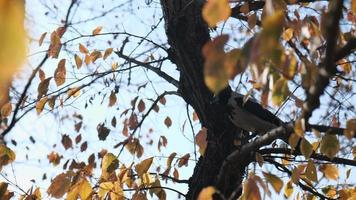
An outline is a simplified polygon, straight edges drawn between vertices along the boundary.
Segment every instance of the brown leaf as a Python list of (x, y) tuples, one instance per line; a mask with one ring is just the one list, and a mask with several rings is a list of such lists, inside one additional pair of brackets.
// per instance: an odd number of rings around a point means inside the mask
[(44, 32), (41, 36), (39, 40), (39, 46), (41, 46), (44, 40), (46, 35), (47, 35), (47, 32)]
[(9, 102), (8, 102), (2, 106), (1, 109), (1, 118), (6, 118), (11, 115), (12, 111), (12, 104)]
[(111, 121), (111, 125), (114, 127), (116, 127), (117, 123), (116, 117), (114, 116)]
[(177, 153), (174, 152), (170, 154), (167, 160), (167, 168), (171, 168), (171, 165), (173, 160), (177, 154)]
[(63, 60), (60, 60), (54, 74), (54, 78), (57, 86), (59, 86), (65, 83), (66, 77), (66, 69), (65, 65), (66, 59), (61, 59)]
[(73, 176), (73, 173), (68, 172), (66, 173), (62, 173), (56, 176), (52, 181), (47, 191), (47, 193), (51, 196), (55, 198), (61, 198), (63, 197), (65, 193), (67, 193), (71, 185), (71, 180)]
[(50, 163), (51, 163), (55, 166), (59, 164), (62, 157), (63, 156), (61, 156), (56, 152), (52, 151), (51, 153), (47, 155), (47, 157)]
[(93, 63), (98, 59), (102, 57), (102, 55), (100, 51), (93, 51), (90, 55), (90, 59)]
[(99, 140), (106, 140), (106, 139), (110, 132), (110, 128), (109, 130), (107, 127), (106, 128), (104, 124), (98, 124), (97, 129)]
[(168, 142), (166, 137), (164, 136), (160, 136), (160, 138), (158, 144), (158, 149), (160, 153), (161, 149), (162, 144), (164, 148), (165, 147), (166, 147)]
[(81, 134), (78, 134), (75, 139), (75, 143), (77, 144), (81, 142), (82, 138)]
[(167, 127), (167, 128), (171, 127), (172, 123), (172, 122), (171, 118), (167, 116), (164, 121), (164, 123)]
[(129, 123), (128, 125), (130, 130), (131, 130), (135, 129), (138, 125), (137, 115), (133, 112), (132, 112), (129, 119)]
[(92, 32), (93, 35), (97, 35), (100, 34), (101, 31), (103, 27), (101, 26), (99, 26), (95, 28)]
[(81, 44), (79, 44), (79, 51), (84, 54), (88, 54), (89, 52), (87, 48), (83, 45)]
[(106, 58), (112, 54), (113, 50), (113, 48), (109, 48), (105, 50), (104, 54), (103, 59), (106, 60)]
[(356, 135), (356, 119), (349, 119), (348, 121), (347, 119), (346, 126), (346, 127), (344, 131), (344, 135), (350, 140)]
[(182, 167), (183, 165), (188, 166), (188, 162), (190, 157), (190, 154), (188, 153), (186, 154), (182, 157), (180, 158), (178, 163), (178, 167)]
[(47, 94), (50, 81), (52, 78), (53, 77), (49, 77), (49, 78), (43, 80), (43, 82), (42, 80), (38, 86), (37, 90), (38, 92), (38, 97), (37, 97), (38, 99)]
[(144, 111), (146, 107), (144, 101), (141, 99), (138, 104), (138, 108), (139, 112), (143, 112)]
[(109, 97), (109, 102), (108, 106), (111, 107), (115, 105), (117, 100), (116, 93), (113, 91), (111, 91), (111, 93)]
[(79, 69), (82, 67), (83, 62), (81, 58), (76, 54), (74, 56), (76, 65), (78, 70)]
[(163, 105), (167, 104), (166, 103), (166, 100), (164, 96), (162, 96), (159, 100), (159, 102)]
[(42, 69), (39, 69), (38, 74), (39, 72), (39, 77), (42, 83), (43, 80), (45, 80), (45, 76), (46, 78), (45, 73)]
[(281, 190), (283, 186), (283, 182), (280, 178), (273, 174), (269, 173), (263, 172), (263, 174), (268, 182), (272, 185), (273, 189), (278, 193), (280, 193)]
[(82, 126), (82, 122), (79, 122), (75, 124), (74, 127), (76, 132), (79, 132)]
[(80, 151), (82, 152), (86, 151), (88, 145), (87, 141), (86, 141), (82, 143), (80, 147)]
[(308, 179), (314, 182), (317, 182), (318, 178), (317, 177), (317, 173), (315, 165), (313, 162), (314, 161), (309, 160), (309, 161), (306, 168), (305, 174)]
[(72, 148), (72, 144), (73, 146), (71, 138), (70, 139), (69, 135), (62, 135), (62, 137), (61, 142), (63, 146), (65, 149), (66, 150), (70, 148)]
[(306, 159), (309, 159), (313, 152), (313, 148), (311, 144), (304, 138), (302, 138), (300, 149), (301, 153), (304, 155)]
[(199, 151), (202, 156), (204, 156), (205, 150), (207, 146), (207, 129), (204, 127), (203, 126), (201, 130), (200, 130), (196, 136), (195, 141), (196, 143), (199, 147)]
[(205, 21), (208, 23), (209, 27), (215, 27), (218, 22), (226, 20), (230, 17), (231, 11), (230, 5), (228, 0), (210, 0), (208, 1), (207, 1), (203, 8), (202, 13), (202, 15)]
[(56, 31), (55, 31), (51, 33), (50, 43), (49, 47), (48, 52), (49, 57), (56, 58), (58, 58), (58, 56), (60, 52), (62, 44), (61, 45), (60, 37)]

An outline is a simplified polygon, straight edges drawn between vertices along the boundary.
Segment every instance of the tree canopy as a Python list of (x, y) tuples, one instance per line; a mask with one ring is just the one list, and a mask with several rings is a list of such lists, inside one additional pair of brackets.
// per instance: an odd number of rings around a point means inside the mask
[[(79, 0), (47, 1), (0, 0), (0, 140), (0, 199), (103, 199), (121, 200), (126, 199), (142, 200), (147, 199), (235, 199), (258, 200), (263, 198), (308, 199), (356, 199), (356, 144), (356, 68), (355, 64), (356, 34), (356, 1), (328, 0), (207, 0), (83, 1)], [(218, 96), (228, 89), (243, 95), (242, 105), (247, 105), (249, 100), (259, 104), (257, 112), (270, 111), (281, 124), (264, 133), (250, 132), (232, 120), (231, 113), (235, 105), (220, 104)]]

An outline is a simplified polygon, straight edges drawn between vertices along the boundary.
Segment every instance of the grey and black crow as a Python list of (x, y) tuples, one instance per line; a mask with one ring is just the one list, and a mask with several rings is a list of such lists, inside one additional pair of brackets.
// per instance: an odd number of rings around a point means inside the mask
[(261, 135), (275, 128), (284, 125), (283, 121), (276, 116), (268, 110), (263, 108), (261, 105), (252, 99), (247, 100), (244, 104), (244, 96), (231, 90), (230, 86), (227, 87), (217, 95), (216, 100), (219, 104), (226, 105), (227, 107), (227, 111), (229, 115), (231, 122), (236, 126), (246, 131), (257, 133)]

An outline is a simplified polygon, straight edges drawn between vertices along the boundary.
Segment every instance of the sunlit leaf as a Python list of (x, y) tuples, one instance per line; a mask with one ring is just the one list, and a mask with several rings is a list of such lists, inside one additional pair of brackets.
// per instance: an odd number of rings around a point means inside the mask
[(79, 51), (84, 54), (88, 54), (89, 52), (87, 48), (83, 45), (81, 44), (79, 44)]
[(336, 165), (329, 164), (325, 164), (320, 166), (320, 171), (322, 171), (325, 177), (330, 180), (337, 180), (339, 176), (339, 171), (336, 166)]
[(0, 144), (0, 169), (1, 171), (2, 167), (11, 163), (16, 159), (16, 155), (15, 152), (14, 152), (9, 148), (5, 145), (4, 144)]
[(204, 188), (200, 191), (198, 198), (198, 200), (211, 200), (215, 199), (213, 197), (213, 195), (216, 191), (216, 190), (213, 186), (209, 186)]
[(106, 58), (112, 54), (113, 50), (113, 48), (109, 48), (105, 50), (104, 54), (103, 59), (106, 60)]
[(71, 187), (67, 194), (66, 199), (69, 200), (77, 200), (78, 198), (79, 197), (84, 200), (89, 199), (92, 194), (92, 187), (90, 183), (85, 179), (79, 180), (76, 184)]
[(344, 135), (350, 140), (356, 135), (356, 119), (349, 119), (348, 121), (347, 119), (346, 126), (346, 127), (344, 131)]
[(302, 138), (300, 148), (301, 153), (305, 156), (306, 159), (309, 159), (313, 152), (313, 148), (311, 144), (304, 138)]
[(250, 176), (249, 177), (244, 183), (243, 192), (242, 200), (261, 200), (261, 194), (258, 186), (254, 175)]
[(325, 135), (322, 139), (320, 148), (320, 152), (324, 154), (330, 158), (331, 159), (339, 152), (340, 148), (339, 140), (337, 139), (336, 135), (329, 134), (325, 134)]
[(273, 189), (278, 193), (280, 192), (283, 186), (283, 182), (280, 178), (273, 174), (269, 173), (263, 172), (263, 174), (268, 182), (272, 185)]
[(290, 135), (288, 141), (289, 144), (292, 148), (293, 149), (296, 147), (301, 138), (296, 134), (294, 133)]
[(202, 11), (202, 15), (204, 19), (208, 24), (211, 27), (215, 27), (218, 22), (226, 20), (230, 17), (231, 13), (231, 8), (230, 8), (228, 0), (209, 0), (204, 6)]
[(93, 35), (101, 34), (100, 33), (103, 27), (101, 26), (99, 26), (95, 28), (92, 32)]
[(93, 61), (93, 63), (98, 59), (102, 57), (102, 55), (100, 51), (93, 51), (90, 55), (90, 59), (92, 63)]
[(285, 100), (289, 95), (290, 93), (288, 86), (288, 82), (286, 79), (282, 78), (281, 78), (274, 84), (272, 92), (272, 103), (275, 105), (280, 106)]
[(315, 165), (313, 162), (314, 161), (309, 160), (305, 171), (305, 174), (308, 179), (314, 182), (316, 182), (318, 180), (317, 175), (317, 173)]
[(135, 169), (138, 175), (141, 176), (145, 173), (147, 172), (151, 165), (153, 161), (153, 157), (146, 159), (139, 163), (140, 164), (135, 165)]
[(43, 98), (38, 101), (37, 100), (36, 106), (36, 110), (38, 115), (42, 112), (44, 108), (46, 103), (47, 103), (48, 98), (46, 97)]
[(292, 39), (294, 31), (292, 28), (287, 28), (287, 29), (283, 31), (282, 36), (282, 38), (286, 41), (288, 41)]
[(117, 158), (114, 154), (110, 153), (106, 153), (103, 158), (102, 161), (101, 167), (102, 171), (102, 175), (104, 179), (107, 179), (111, 173), (113, 173), (119, 166), (119, 162)]
[(59, 164), (62, 157), (63, 156), (61, 156), (56, 152), (52, 151), (51, 153), (47, 155), (47, 157), (50, 163), (51, 163), (55, 166), (57, 166)]
[(82, 65), (83, 62), (81, 58), (76, 54), (74, 56), (76, 65), (78, 70), (79, 69), (80, 69)]
[(290, 180), (285, 186), (284, 192), (284, 196), (287, 198), (289, 198), (293, 193), (293, 189), (294, 191), (292, 183)]

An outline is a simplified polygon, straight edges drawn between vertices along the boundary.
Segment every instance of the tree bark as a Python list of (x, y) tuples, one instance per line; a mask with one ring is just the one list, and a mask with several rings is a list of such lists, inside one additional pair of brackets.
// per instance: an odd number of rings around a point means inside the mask
[[(161, 0), (161, 4), (165, 21), (165, 27), (170, 47), (170, 55), (171, 61), (177, 65), (177, 69), (180, 71), (179, 92), (186, 102), (195, 109), (203, 126), (207, 128), (207, 134), (208, 146), (203, 157), (200, 157), (192, 176), (189, 181), (189, 190), (187, 194), (187, 199), (196, 199), (201, 189), (207, 186), (216, 186), (217, 176), (224, 161), (228, 155), (236, 149), (233, 143), (234, 138), (242, 132), (232, 125), (226, 113), (226, 108), (211, 103), (213, 95), (204, 84), (203, 70), (204, 60), (201, 51), (204, 44), (210, 40), (209, 30), (207, 25), (202, 18), (201, 12), (204, 1), (180, 0)], [(224, 196), (228, 196), (240, 187), (245, 169), (248, 163), (238, 168), (239, 172), (233, 173), (237, 176), (228, 178), (224, 188), (218, 188)]]

